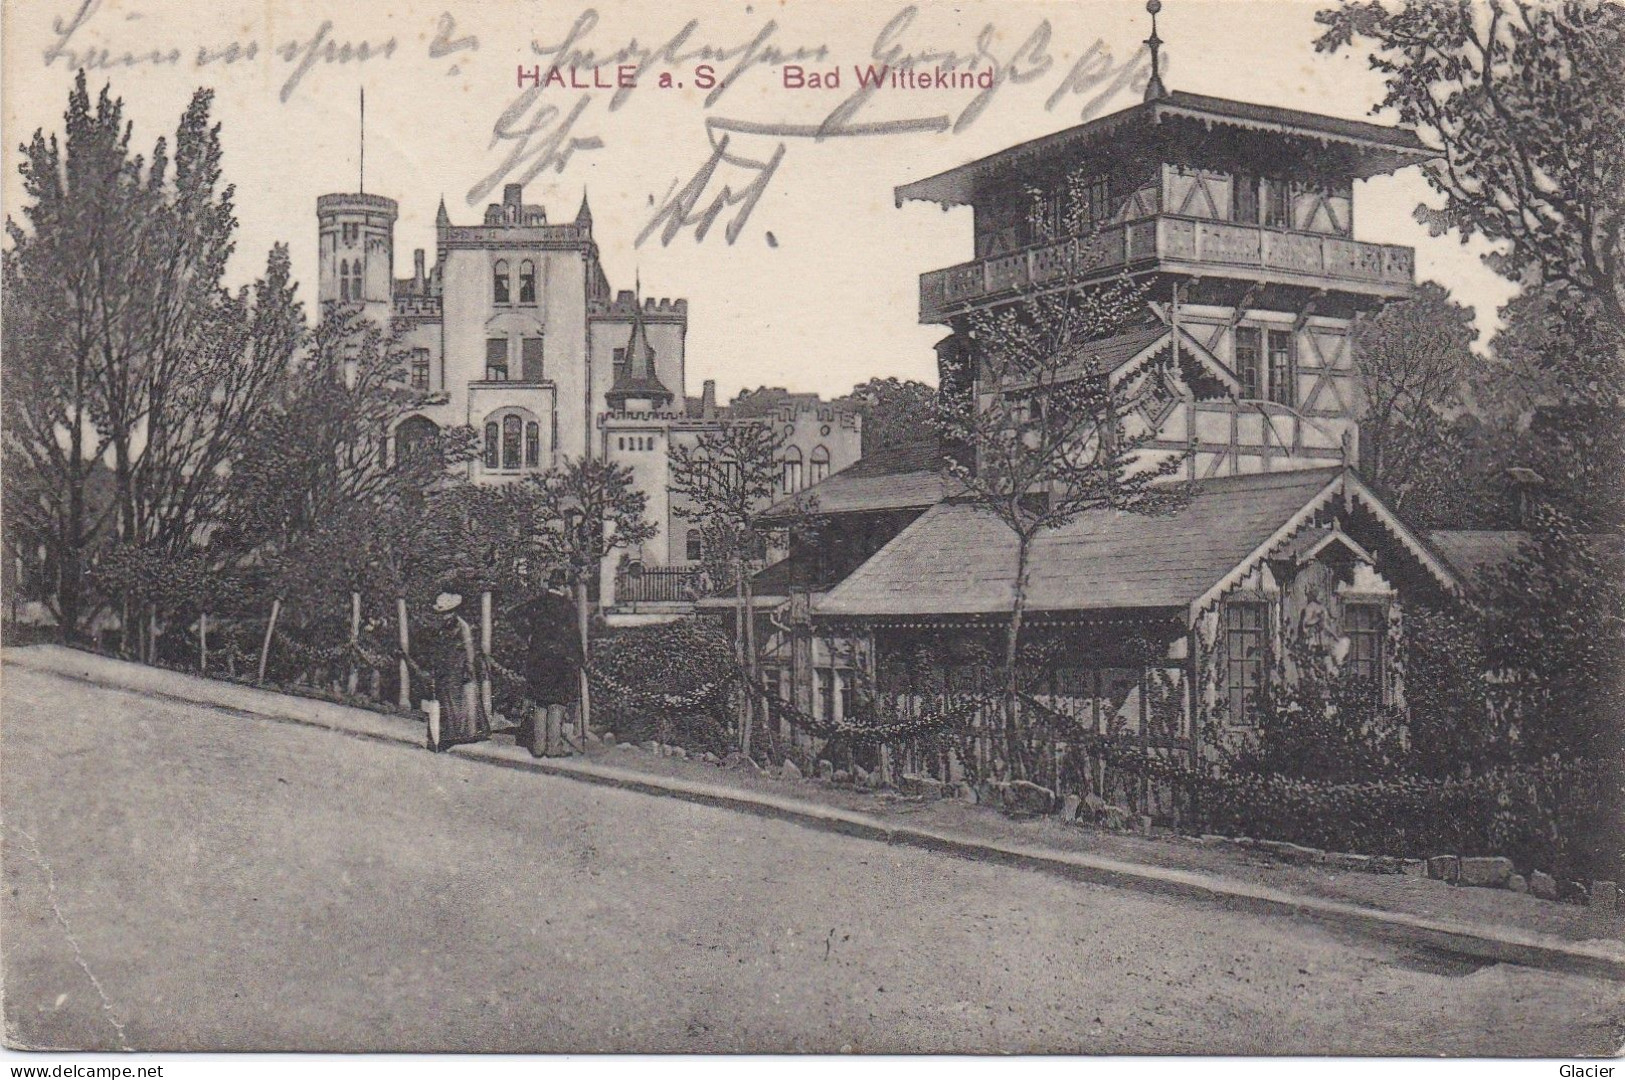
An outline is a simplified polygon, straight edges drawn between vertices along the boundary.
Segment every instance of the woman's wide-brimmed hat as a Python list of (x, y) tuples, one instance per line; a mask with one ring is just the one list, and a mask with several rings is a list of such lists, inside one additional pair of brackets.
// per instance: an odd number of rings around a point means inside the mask
[(461, 604), (463, 599), (460, 594), (449, 592), (438, 594), (434, 602), (434, 613), (448, 613), (456, 610)]

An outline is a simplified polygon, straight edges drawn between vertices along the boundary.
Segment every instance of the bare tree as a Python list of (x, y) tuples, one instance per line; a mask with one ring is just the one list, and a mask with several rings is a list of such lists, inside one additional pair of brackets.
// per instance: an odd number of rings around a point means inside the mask
[(1126, 421), (1133, 405), (1121, 386), (1086, 357), (1089, 343), (1120, 332), (1144, 315), (1144, 288), (1125, 278), (1094, 289), (1031, 293), (998, 308), (980, 310), (968, 316), (968, 336), (977, 368), (973, 393), (943, 396), (939, 423), (946, 439), (973, 449), (973, 462), (948, 461), (970, 498), (1008, 528), (1017, 539), (1010, 614), (1004, 653), (1006, 746), (1012, 768), (1024, 768), (1026, 753), (1018, 706), (1017, 661), (1026, 609), (1032, 545), (1041, 533), (1063, 527), (1088, 510), (1107, 507), (1148, 512), (1171, 505), (1178, 492), (1152, 487), (1155, 480), (1175, 474), (1185, 459), (1177, 456), (1154, 462), (1143, 455), (1156, 432), (1131, 432)]
[[(672, 494), (684, 503), (683, 515), (698, 524), (707, 561), (724, 568), (736, 600), (736, 653), (754, 681), (758, 668), (751, 576), (755, 561), (760, 558), (769, 537), (756, 518), (779, 490), (783, 438), (776, 424), (753, 420), (723, 422), (719, 427), (702, 432), (692, 445), (674, 444), (670, 451)], [(748, 692), (741, 707), (740, 752), (749, 755), (754, 712)]]

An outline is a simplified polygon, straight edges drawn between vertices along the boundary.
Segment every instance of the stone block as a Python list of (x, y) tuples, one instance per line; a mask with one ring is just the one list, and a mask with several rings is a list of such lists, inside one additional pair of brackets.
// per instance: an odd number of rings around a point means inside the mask
[(1620, 889), (1615, 881), (1599, 880), (1592, 883), (1589, 902), (1591, 907), (1606, 911), (1615, 911), (1618, 906)]
[(647, 751), (658, 755), (662, 753), (662, 746), (658, 741), (652, 740), (648, 740), (641, 744), (643, 748)]
[(978, 803), (979, 795), (977, 787), (970, 783), (962, 781), (956, 785), (956, 793), (959, 800), (973, 805)]
[(903, 795), (930, 798), (942, 798), (953, 794), (952, 787), (931, 777), (904, 773), (900, 780), (899, 789)]
[(1005, 787), (1003, 805), (1005, 809), (1020, 813), (1039, 814), (1048, 814), (1055, 808), (1055, 793), (1049, 789), (1027, 781), (1016, 780), (1008, 783)]
[(1529, 884), (1526, 878), (1522, 875), (1514, 873), (1508, 879), (1506, 885), (1507, 889), (1516, 893), (1525, 894), (1529, 892)]
[(1513, 872), (1513, 864), (1509, 858), (1497, 857), (1465, 857), (1460, 860), (1459, 883), (1465, 886), (1493, 888), (1502, 888)]
[(1555, 900), (1558, 896), (1558, 888), (1556, 880), (1550, 875), (1540, 870), (1534, 870), (1529, 877), (1529, 890), (1532, 895), (1548, 900)]
[(797, 780), (802, 779), (802, 774), (800, 770), (791, 759), (786, 758), (779, 770), (779, 774), (783, 779), (792, 780)]
[(1450, 855), (1433, 856), (1428, 861), (1428, 875), (1431, 879), (1455, 883), (1459, 880), (1460, 864), (1461, 860), (1458, 856)]
[(601, 736), (601, 740), (604, 745), (615, 745), (617, 741), (613, 732), (606, 732)]
[(1401, 860), (1400, 871), (1404, 876), (1418, 877), (1425, 878), (1429, 876), (1429, 865), (1428, 860), (1414, 859)]
[(822, 759), (818, 761), (816, 766), (818, 778), (827, 782), (833, 782), (835, 774), (835, 767), (832, 762)]
[(1075, 793), (1066, 796), (1063, 801), (1060, 813), (1061, 820), (1065, 822), (1074, 822), (1077, 818), (1082, 801)]

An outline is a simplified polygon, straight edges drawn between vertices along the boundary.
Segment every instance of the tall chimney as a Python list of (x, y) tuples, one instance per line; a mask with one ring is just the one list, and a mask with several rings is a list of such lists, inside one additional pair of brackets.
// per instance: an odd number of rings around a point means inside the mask
[(701, 420), (714, 420), (716, 416), (716, 385), (714, 380), (706, 379), (703, 384), (701, 403)]
[(425, 250), (420, 248), (414, 250), (414, 292), (420, 295), (425, 293)]
[(522, 203), (522, 185), (518, 183), (509, 183), (504, 186), (503, 201), (504, 206), (518, 208)]

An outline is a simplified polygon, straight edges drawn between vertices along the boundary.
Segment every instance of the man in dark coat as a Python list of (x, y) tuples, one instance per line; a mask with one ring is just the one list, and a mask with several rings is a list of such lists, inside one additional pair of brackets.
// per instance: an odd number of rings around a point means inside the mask
[(580, 673), (583, 661), (576, 608), (566, 591), (552, 588), (515, 610), (516, 623), (527, 644), (525, 667), (528, 695), (536, 708), (535, 714), (524, 718), (518, 740), (537, 756), (556, 756), (565, 752), (562, 730), (566, 714), (578, 710)]

